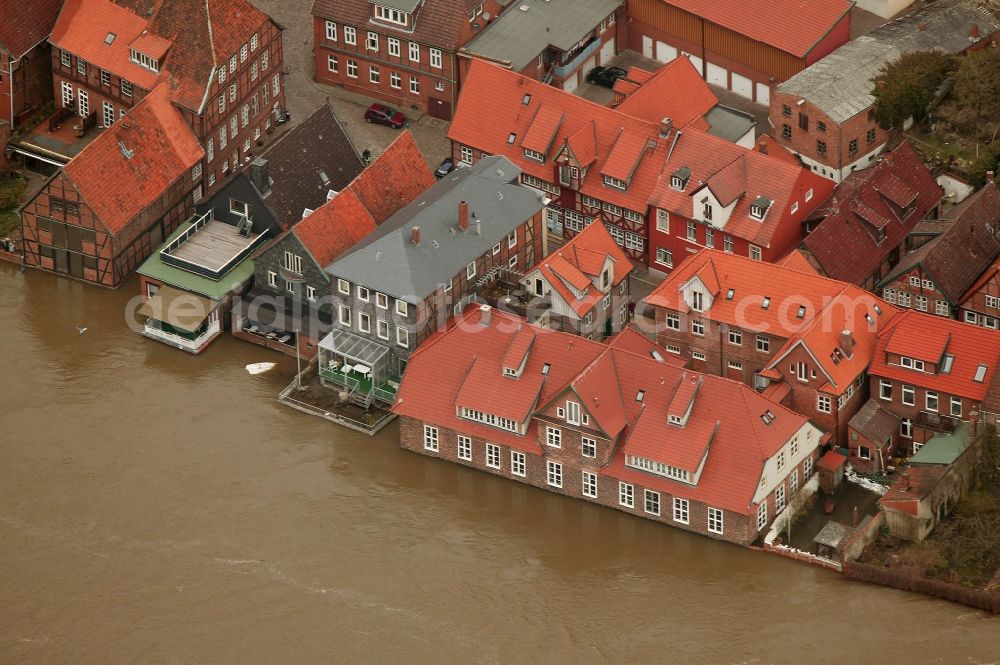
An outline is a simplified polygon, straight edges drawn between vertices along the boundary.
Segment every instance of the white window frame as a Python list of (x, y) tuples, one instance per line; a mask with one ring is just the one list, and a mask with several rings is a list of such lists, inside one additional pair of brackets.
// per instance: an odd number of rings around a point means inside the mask
[(598, 494), (598, 478), (596, 474), (588, 471), (582, 471), (581, 478), (581, 494), (586, 497), (593, 498), (597, 498)]
[(674, 497), (673, 502), (673, 521), (683, 524), (690, 524), (690, 503), (688, 499)]
[(403, 348), (409, 348), (409, 330), (403, 327), (397, 326), (396, 329), (396, 344)]
[(724, 532), (724, 511), (720, 509), (712, 507), (707, 507), (707, 528), (708, 532), (722, 535)]
[(634, 487), (632, 484), (620, 481), (619, 484), (619, 505), (630, 508), (634, 508)]
[(597, 444), (596, 439), (589, 437), (581, 437), (581, 456), (587, 458), (596, 458), (597, 448)]
[(511, 450), (510, 453), (510, 463), (511, 475), (522, 477), (526, 477), (526, 455), (522, 452)]
[(547, 484), (552, 487), (559, 488), (563, 488), (563, 468), (561, 463), (548, 460), (546, 468), (546, 476)]
[(497, 469), (501, 469), (501, 447), (492, 443), (486, 443), (486, 466), (490, 468)]
[(560, 428), (558, 428), (550, 425), (546, 427), (546, 444), (550, 447), (557, 448), (561, 448), (562, 432)]
[(434, 452), (439, 452), (439, 431), (437, 427), (424, 424), (423, 448), (426, 450)]

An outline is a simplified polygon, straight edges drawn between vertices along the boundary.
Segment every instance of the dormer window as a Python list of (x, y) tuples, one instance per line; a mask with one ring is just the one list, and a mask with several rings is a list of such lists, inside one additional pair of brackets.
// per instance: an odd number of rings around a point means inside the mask
[(132, 62), (140, 65), (141, 66), (154, 72), (159, 72), (159, 62), (155, 59), (134, 49), (130, 49), (130, 58)]
[(626, 181), (607, 175), (603, 175), (603, 181), (605, 185), (611, 187), (624, 191), (627, 189), (628, 184)]
[(764, 219), (772, 203), (772, 201), (762, 196), (756, 199), (750, 206), (750, 215), (753, 219), (760, 220)]
[(669, 424), (673, 425), (682, 426), (682, 418), (678, 416), (674, 415), (669, 415), (668, 420)]
[(690, 295), (691, 301), (691, 308), (696, 311), (703, 311), (704, 304), (703, 295), (700, 291), (692, 291)]
[(692, 173), (688, 167), (683, 167), (671, 175), (671, 187), (678, 191), (683, 191), (686, 187)]
[(406, 27), (410, 24), (410, 14), (406, 12), (394, 8), (376, 4), (375, 6), (375, 18), (381, 21), (401, 26)]
[(900, 361), (900, 366), (918, 371), (924, 371), (924, 363), (922, 360), (910, 358), (911, 357), (901, 356)]
[(544, 163), (545, 159), (545, 155), (539, 152), (526, 148), (524, 150), (524, 155), (529, 158)]
[(713, 214), (713, 208), (712, 204), (708, 202), (703, 202), (703, 218), (707, 221), (711, 221)]

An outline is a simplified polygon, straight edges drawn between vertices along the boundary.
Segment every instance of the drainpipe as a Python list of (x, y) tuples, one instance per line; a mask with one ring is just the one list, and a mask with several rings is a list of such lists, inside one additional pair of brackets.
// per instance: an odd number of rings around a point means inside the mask
[(707, 81), (707, 55), (705, 37), (705, 18), (700, 18), (701, 36), (701, 45), (702, 51), (701, 62), (702, 60), (701, 72), (702, 78)]

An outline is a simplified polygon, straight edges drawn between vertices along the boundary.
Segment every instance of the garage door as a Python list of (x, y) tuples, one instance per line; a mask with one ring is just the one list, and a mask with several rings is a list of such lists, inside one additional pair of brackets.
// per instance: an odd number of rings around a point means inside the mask
[(756, 99), (757, 103), (767, 106), (769, 105), (769, 87), (765, 84), (760, 83), (756, 83)]
[(660, 41), (656, 41), (656, 60), (666, 63), (674, 60), (677, 56), (677, 49), (670, 45)]
[(700, 75), (702, 72), (702, 58), (698, 57), (683, 51), (681, 51), (680, 54), (686, 57), (688, 57), (691, 62)]
[(724, 88), (728, 88), (728, 73), (726, 69), (712, 63), (707, 63), (707, 70), (706, 74), (707, 82), (713, 85), (719, 86)]
[[(573, 92), (578, 88), (578, 82), (579, 72), (572, 74), (569, 78), (564, 81), (563, 86), (564, 91), (569, 92)], [(590, 71), (585, 69), (584, 71)]]
[(644, 57), (649, 58), (653, 58), (653, 41), (651, 37), (644, 35), (642, 37), (642, 52)]
[(753, 82), (748, 78), (733, 72), (731, 74), (732, 80), (731, 82), (733, 91), (743, 97), (749, 99), (753, 100)]
[(603, 44), (600, 51), (600, 65), (608, 65), (614, 57), (616, 53), (615, 42), (615, 38), (613, 37)]

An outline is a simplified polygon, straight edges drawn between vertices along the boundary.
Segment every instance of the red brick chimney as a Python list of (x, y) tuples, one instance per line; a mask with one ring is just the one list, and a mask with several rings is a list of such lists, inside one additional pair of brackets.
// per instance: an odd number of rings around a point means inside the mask
[(844, 353), (850, 358), (853, 354), (853, 349), (854, 343), (851, 331), (849, 330), (842, 330), (840, 338), (840, 346)]
[(467, 201), (463, 200), (458, 203), (458, 225), (461, 230), (464, 231), (468, 230), (469, 224), (469, 207)]
[(978, 24), (972, 24), (970, 31), (970, 36), (974, 39), (978, 39), (980, 36), (980, 30)]
[(763, 154), (768, 154), (767, 146), (766, 142), (763, 141), (758, 144), (759, 153)]
[(416, 246), (420, 244), (420, 230), (419, 226), (414, 226), (411, 230), (411, 243)]

